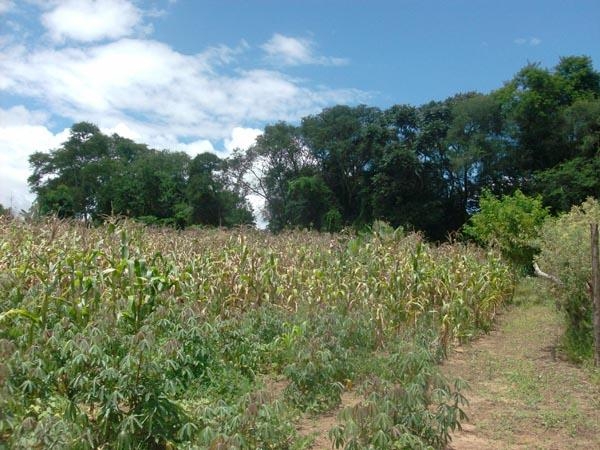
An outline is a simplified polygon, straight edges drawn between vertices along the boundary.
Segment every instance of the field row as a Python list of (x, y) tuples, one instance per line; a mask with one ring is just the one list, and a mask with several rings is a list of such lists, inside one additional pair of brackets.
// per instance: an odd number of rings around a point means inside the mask
[[(441, 448), (460, 419), (460, 383), (453, 384), (439, 375), (436, 365), (449, 343), (489, 328), (497, 308), (511, 296), (513, 283), (510, 270), (494, 253), (459, 244), (436, 247), (424, 242), (418, 234), (407, 234), (378, 223), (369, 234), (322, 234), (298, 231), (272, 235), (249, 229), (231, 231), (154, 229), (116, 219), (102, 227), (90, 228), (62, 221), (28, 224), (18, 221), (0, 222), (0, 357), (0, 443), (15, 448), (290, 448), (308, 448), (311, 439), (298, 436), (293, 424), (306, 411), (318, 412), (338, 406), (343, 390), (357, 385), (365, 400), (360, 408), (343, 414), (330, 435), (337, 447), (356, 448), (369, 444), (377, 448)], [(285, 388), (281, 396), (271, 395), (273, 380), (284, 380)]]

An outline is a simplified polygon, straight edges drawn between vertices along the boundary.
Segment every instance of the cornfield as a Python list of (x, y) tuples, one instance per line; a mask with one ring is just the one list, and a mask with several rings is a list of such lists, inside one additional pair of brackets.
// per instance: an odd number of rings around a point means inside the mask
[[(274, 235), (255, 230), (192, 229), (181, 231), (145, 227), (134, 222), (114, 218), (97, 228), (51, 218), (41, 224), (3, 219), (0, 223), (0, 447), (20, 448), (308, 448), (310, 443), (298, 436), (293, 424), (301, 412), (326, 410), (337, 405), (341, 390), (377, 379), (410, 384), (400, 359), (415, 345), (427, 351), (424, 358), (434, 365), (450, 343), (489, 329), (497, 308), (511, 297), (513, 282), (510, 269), (495, 253), (460, 244), (433, 246), (416, 234), (406, 234), (377, 223), (370, 234), (320, 234), (301, 230)], [(381, 448), (392, 448), (390, 442), (423, 442), (424, 446), (442, 447), (448, 440), (448, 430), (457, 425), (445, 416), (424, 432), (414, 425), (394, 425), (400, 432), (387, 432)], [(445, 397), (430, 396), (434, 378), (428, 377), (420, 396), (406, 398), (422, 418), (435, 406), (459, 410), (457, 389), (441, 382)], [(337, 430), (335, 445), (351, 448), (356, 438)], [(282, 378), (286, 386), (282, 396), (273, 395), (269, 382)]]

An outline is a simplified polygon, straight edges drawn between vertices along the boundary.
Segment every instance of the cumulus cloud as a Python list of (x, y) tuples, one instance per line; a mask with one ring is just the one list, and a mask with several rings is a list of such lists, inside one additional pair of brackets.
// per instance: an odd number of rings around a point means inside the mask
[(527, 38), (520, 37), (515, 39), (514, 39), (513, 43), (520, 46), (525, 45), (533, 46), (537, 46), (541, 44), (542, 40), (541, 39), (537, 37), (533, 37)]
[(59, 146), (68, 139), (69, 129), (64, 130), (58, 133), (51, 132), (43, 123), (47, 117), (46, 113), (38, 111), (31, 111), (21, 105), (6, 109), (0, 108), (0, 165), (0, 203), (6, 207), (12, 206), (15, 211), (29, 208), (34, 196), (28, 190), (27, 179), (30, 174), (30, 169), (28, 160), (29, 155), (37, 151), (46, 151)]
[(101, 128), (102, 133), (109, 136), (116, 134), (122, 137), (135, 141), (139, 141), (142, 137), (140, 134), (131, 128), (126, 123), (120, 122), (113, 126)]
[(262, 45), (262, 49), (267, 53), (267, 59), (277, 64), (292, 66), (307, 64), (332, 65), (342, 65), (347, 64), (347, 60), (343, 58), (338, 58), (319, 56), (314, 53), (314, 45), (312, 41), (304, 38), (295, 38), (276, 33), (272, 37), (269, 41)]
[(142, 13), (131, 1), (125, 0), (65, 0), (58, 2), (54, 2), (52, 8), (41, 16), (41, 21), (47, 29), (52, 39), (59, 42), (69, 39), (84, 42), (91, 42), (106, 39), (114, 39), (131, 35), (142, 20)]
[(31, 52), (22, 47), (15, 46), (5, 52), (5, 57), (0, 60), (0, 87), (14, 94), (42, 100), (52, 112), (62, 116), (106, 123), (113, 127), (117, 122), (138, 123), (139, 128), (151, 123), (155, 132), (168, 132), (184, 136), (194, 136), (215, 140), (227, 138), (234, 127), (246, 124), (274, 120), (294, 120), (331, 103), (347, 103), (363, 97), (363, 93), (355, 90), (310, 89), (281, 72), (255, 69), (234, 71), (228, 74), (219, 72), (220, 66), (230, 61), (235, 50), (224, 47), (193, 55), (182, 54), (157, 41), (127, 38), (105, 44), (79, 48), (74, 47), (41, 49)]
[(238, 149), (246, 150), (255, 143), (256, 138), (264, 132), (260, 129), (252, 128), (235, 127), (231, 132), (230, 138), (225, 138), (224, 143), (225, 149), (229, 152), (233, 152), (233, 150)]
[(199, 154), (208, 152), (212, 153), (216, 153), (215, 149), (211, 142), (205, 139), (200, 139), (189, 143), (176, 143), (168, 145), (168, 149), (169, 148), (187, 153), (190, 157), (194, 157)]
[[(243, 39), (237, 47), (217, 45), (193, 54), (182, 53), (164, 43), (144, 37), (140, 32), (149, 13), (135, 6), (141, 3), (132, 0), (27, 0), (39, 8), (41, 20), (50, 38), (32, 41), (28, 29), (13, 34), (8, 28), (0, 31), (0, 93), (27, 105), (43, 105), (43, 111), (21, 105), (0, 111), (0, 203), (17, 205), (26, 208), (31, 199), (26, 182), (29, 172), (28, 156), (35, 151), (47, 151), (57, 147), (68, 138), (69, 130), (58, 130), (51, 124), (85, 121), (94, 122), (106, 135), (115, 133), (154, 148), (183, 151), (192, 156), (208, 151), (227, 155), (235, 148), (247, 148), (262, 131), (258, 128), (272, 121), (294, 121), (332, 104), (364, 102), (368, 96), (363, 91), (309, 86), (305, 80), (294, 79), (282, 70), (269, 70), (248, 66), (248, 54), (262, 51), (282, 65), (307, 64), (343, 64), (344, 60), (316, 55), (313, 41), (276, 35), (261, 48), (253, 48)], [(0, 13), (11, 8), (13, 1), (0, 0)]]

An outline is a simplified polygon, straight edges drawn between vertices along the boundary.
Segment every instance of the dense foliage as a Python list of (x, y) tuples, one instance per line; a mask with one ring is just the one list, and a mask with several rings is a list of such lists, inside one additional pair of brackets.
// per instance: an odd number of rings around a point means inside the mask
[(559, 309), (564, 312), (566, 319), (566, 330), (563, 340), (564, 347), (572, 358), (577, 361), (591, 357), (593, 353), (593, 342), (592, 303), (590, 294), (591, 266), (591, 252), (590, 223), (600, 223), (600, 206), (596, 200), (590, 198), (580, 205), (573, 207), (568, 213), (555, 218), (548, 219), (542, 228), (539, 240), (541, 252), (537, 259), (540, 267), (545, 271), (559, 278), (561, 283), (553, 285), (556, 295)]
[(548, 214), (547, 209), (543, 207), (541, 197), (533, 198), (526, 196), (518, 189), (512, 196), (505, 195), (501, 198), (497, 198), (488, 191), (484, 191), (480, 201), (480, 210), (471, 217), (469, 221), (463, 228), (464, 233), (473, 238), (481, 244), (499, 248), (503, 256), (514, 265), (515, 269), (522, 274), (532, 273), (532, 265), (534, 257), (539, 251), (539, 247), (536, 241), (539, 236), (540, 230)]
[(50, 154), (35, 153), (30, 160), (34, 172), (29, 181), (42, 213), (55, 212), (61, 217), (96, 218), (111, 212), (184, 226), (190, 224), (230, 225), (252, 221), (244, 196), (251, 193), (265, 199), (265, 214), (271, 231), (280, 231), (288, 227), (336, 231), (350, 225), (359, 229), (378, 220), (424, 232), (428, 238), (443, 240), (449, 233), (458, 230), (478, 208), (480, 195), (485, 188), (497, 196), (513, 194), (517, 189), (532, 197), (540, 193), (552, 212), (563, 212), (590, 196), (600, 198), (600, 76), (587, 56), (563, 57), (551, 71), (531, 63), (519, 71), (508, 83), (488, 94), (466, 93), (419, 106), (395, 105), (385, 110), (366, 106), (336, 106), (303, 118), (299, 124), (279, 123), (268, 125), (250, 150), (238, 151), (224, 161), (206, 153), (191, 160), (186, 154), (152, 150), (120, 137), (103, 135), (95, 126), (85, 123), (74, 124), (70, 139)]
[(337, 447), (354, 448), (369, 442), (375, 448), (443, 448), (463, 416), (461, 386), (441, 377), (437, 364), (451, 339), (465, 339), (490, 325), (496, 309), (512, 292), (511, 272), (495, 253), (463, 245), (432, 246), (419, 237), (377, 223), (372, 233), (360, 235), (295, 232), (275, 236), (251, 230), (185, 230), (153, 229), (131, 222), (114, 221), (96, 228), (54, 219), (37, 224), (11, 219), (0, 220), (0, 446), (15, 448), (214, 448), (271, 449), (307, 448), (311, 437), (299, 436), (293, 423), (303, 411), (323, 411), (339, 404), (341, 392), (354, 384), (364, 392), (364, 411), (347, 411), (331, 434)]
[(29, 158), (33, 171), (28, 183), (37, 197), (35, 206), (41, 214), (53, 213), (62, 218), (71, 217), (94, 221), (104, 216), (119, 214), (140, 219), (148, 223), (170, 224), (179, 227), (194, 224), (224, 226), (253, 223), (251, 209), (244, 199), (227, 187), (222, 176), (223, 162), (215, 154), (203, 153), (192, 159), (185, 153), (153, 150), (117, 135), (106, 136), (93, 124), (84, 122), (73, 125), (69, 139), (59, 148), (49, 153), (35, 153)]
[[(395, 226), (421, 230), (430, 238), (444, 239), (448, 233), (459, 229), (478, 207), (480, 195), (485, 188), (497, 196), (513, 194), (517, 189), (530, 196), (541, 194), (545, 204), (554, 212), (565, 211), (589, 196), (600, 197), (599, 157), (600, 139), (600, 77), (588, 57), (564, 57), (552, 71), (533, 64), (526, 66), (502, 87), (486, 95), (475, 93), (458, 94), (443, 101), (431, 102), (421, 106), (396, 105), (386, 110), (364, 106), (336, 106), (304, 118), (298, 126), (282, 123), (269, 125), (248, 152), (240, 152), (231, 159), (229, 167), (237, 180), (246, 180), (246, 190), (265, 198), (270, 230), (277, 231), (286, 227), (309, 226), (324, 230), (348, 225), (361, 226), (379, 218)], [(251, 174), (254, 167), (260, 167), (259, 177), (244, 178), (240, 173)]]

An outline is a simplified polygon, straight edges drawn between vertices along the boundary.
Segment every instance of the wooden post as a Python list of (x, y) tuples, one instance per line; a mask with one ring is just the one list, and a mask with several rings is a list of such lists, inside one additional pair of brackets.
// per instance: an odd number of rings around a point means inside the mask
[(592, 275), (591, 286), (591, 293), (593, 308), (593, 319), (594, 332), (595, 354), (594, 358), (596, 367), (600, 367), (600, 262), (599, 251), (598, 224), (590, 224), (591, 234)]

